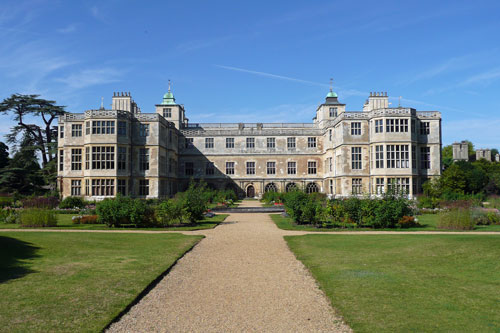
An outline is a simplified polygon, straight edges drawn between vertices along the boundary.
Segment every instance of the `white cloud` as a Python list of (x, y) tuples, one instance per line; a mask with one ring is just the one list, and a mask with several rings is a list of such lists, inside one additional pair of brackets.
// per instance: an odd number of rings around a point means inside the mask
[(500, 68), (494, 68), (489, 70), (472, 76), (463, 81), (460, 85), (463, 86), (463, 85), (478, 84), (488, 84), (497, 79), (500, 78)]
[(15, 40), (6, 40), (0, 47), (0, 87), (0, 94), (2, 90), (10, 90), (15, 89), (19, 92), (32, 92), (39, 89), (43, 80), (54, 73), (77, 62), (67, 57), (54, 48), (46, 41), (41, 39), (36, 40), (22, 43)]
[(443, 74), (463, 69), (470, 66), (472, 64), (466, 61), (470, 56), (464, 56), (462, 57), (457, 57), (451, 58), (444, 62), (428, 69), (420, 72), (420, 73), (412, 77), (405, 82), (408, 84), (413, 83), (421, 80), (430, 79)]
[(113, 68), (100, 68), (98, 69), (84, 69), (76, 73), (74, 73), (62, 78), (57, 78), (56, 81), (64, 83), (71, 88), (78, 89), (85, 88), (90, 86), (106, 84), (115, 82), (119, 82), (124, 73)]
[(286, 76), (263, 72), (259, 71), (255, 71), (241, 68), (229, 66), (219, 65), (215, 64), (214, 66), (225, 69), (235, 71), (247, 73), (276, 79), (284, 80), (312, 85), (320, 86), (325, 87), (329, 87), (329, 85), (327, 84), (320, 83), (311, 81), (294, 78)]

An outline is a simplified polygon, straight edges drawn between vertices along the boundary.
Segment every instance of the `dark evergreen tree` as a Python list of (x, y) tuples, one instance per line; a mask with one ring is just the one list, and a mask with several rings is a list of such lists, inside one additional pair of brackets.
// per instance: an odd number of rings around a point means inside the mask
[(0, 172), (0, 191), (6, 193), (32, 194), (40, 191), (42, 187), (45, 183), (43, 177), (38, 161), (35, 150), (29, 143), (29, 140), (26, 136), (21, 145), (21, 149), (15, 153), (6, 166)]
[(0, 143), (0, 170), (4, 168), (8, 164), (9, 160), (9, 148), (5, 143), (1, 142)]

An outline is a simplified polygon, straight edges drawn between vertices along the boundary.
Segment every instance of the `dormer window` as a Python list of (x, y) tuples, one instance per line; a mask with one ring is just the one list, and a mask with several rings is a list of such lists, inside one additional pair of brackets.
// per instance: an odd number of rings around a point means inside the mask
[(329, 110), (329, 117), (335, 118), (335, 116), (336, 118), (338, 114), (337, 107), (330, 107)]

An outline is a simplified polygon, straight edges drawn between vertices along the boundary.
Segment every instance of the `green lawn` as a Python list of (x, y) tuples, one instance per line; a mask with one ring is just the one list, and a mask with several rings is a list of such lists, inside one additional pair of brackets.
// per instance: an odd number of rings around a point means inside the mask
[[(213, 228), (224, 221), (228, 214), (218, 214), (211, 218), (206, 218), (194, 225), (176, 227), (160, 228), (136, 228), (130, 227), (114, 228), (110, 228), (103, 224), (72, 224), (72, 218), (73, 214), (57, 214), (58, 222), (58, 226), (53, 228), (62, 229), (74, 229), (97, 230), (143, 230), (162, 231), (166, 230), (173, 231), (187, 231), (209, 229)], [(18, 224), (10, 224), (0, 223), (0, 229), (14, 229), (23, 228)]]
[[(423, 226), (404, 229), (381, 229), (361, 228), (351, 229), (329, 228), (317, 228), (312, 225), (298, 225), (294, 223), (292, 219), (288, 217), (284, 217), (280, 214), (270, 214), (271, 218), (280, 229), (287, 230), (312, 231), (370, 231), (372, 230), (383, 231), (453, 231), (451, 230), (442, 230), (437, 228), (438, 216), (437, 214), (426, 214), (417, 216), (419, 223)], [(473, 231), (496, 231), (500, 232), (500, 225), (491, 225), (487, 226), (476, 226)]]
[(95, 332), (100, 331), (144, 290), (147, 286), (164, 272), (181, 256), (202, 238), (201, 236), (187, 236), (179, 234), (129, 234), (14, 232), (0, 232), (0, 331), (11, 332)]
[(312, 273), (333, 304), (351, 327), (358, 332), (500, 332), (500, 326), (500, 235), (465, 235), (313, 235), (285, 237), (290, 248)]

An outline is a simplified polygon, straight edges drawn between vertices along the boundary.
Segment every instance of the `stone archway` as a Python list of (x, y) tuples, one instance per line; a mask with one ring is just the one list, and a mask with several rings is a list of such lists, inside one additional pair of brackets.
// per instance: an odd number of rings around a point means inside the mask
[(271, 182), (272, 183), (268, 183), (265, 187), (264, 192), (277, 192), (278, 190), (276, 184)]
[(309, 183), (308, 185), (307, 183), (306, 189), (306, 193), (314, 193), (319, 191), (318, 187), (316, 183)]
[(249, 185), (246, 190), (246, 197), (250, 198), (254, 198), (255, 196), (255, 189), (253, 185)]
[(292, 182), (287, 184), (285, 189), (287, 193), (288, 192), (294, 191), (298, 190), (298, 185), (297, 187), (296, 183)]

